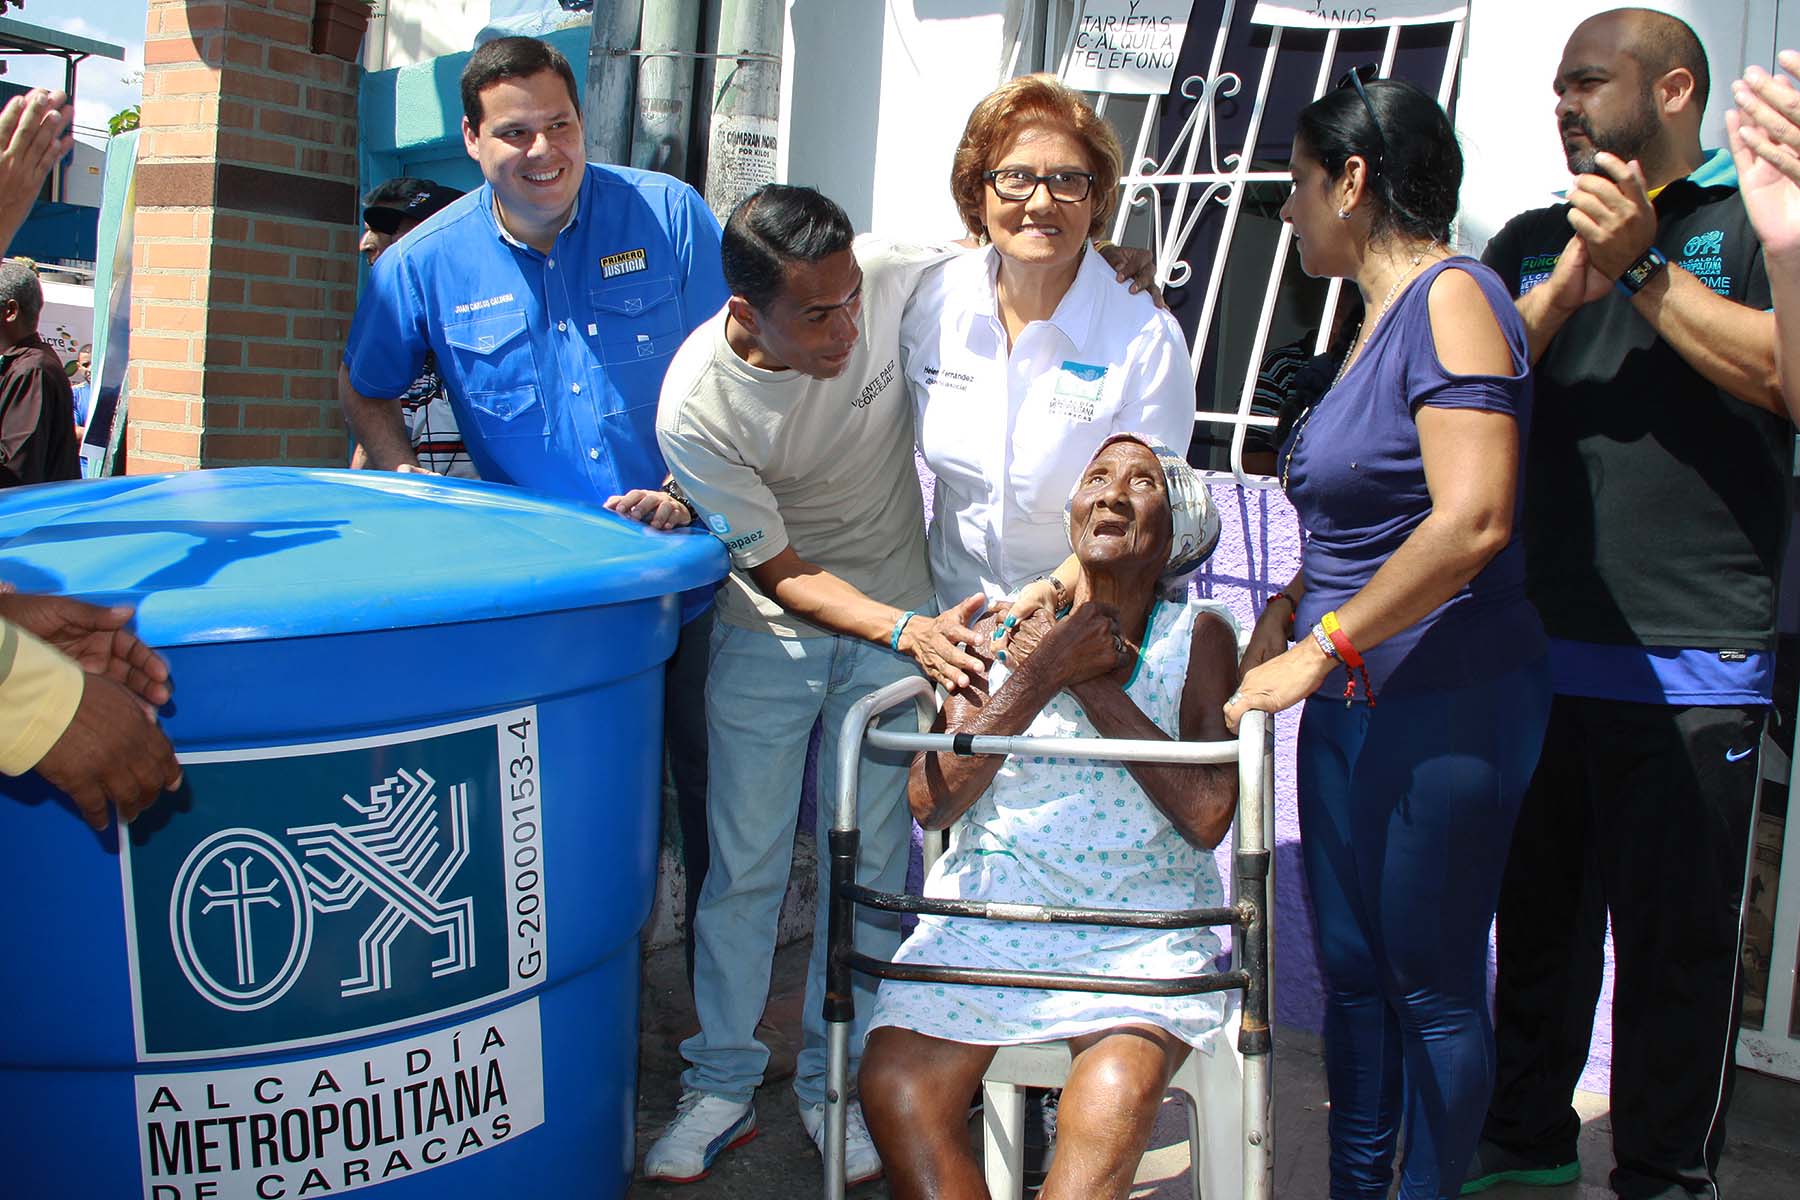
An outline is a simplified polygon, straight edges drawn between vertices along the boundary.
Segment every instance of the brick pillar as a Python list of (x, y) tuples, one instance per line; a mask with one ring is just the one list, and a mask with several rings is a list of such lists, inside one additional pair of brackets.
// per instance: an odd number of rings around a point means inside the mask
[(335, 393), (335, 374), (355, 299), (357, 222), (357, 64), (310, 52), (314, 0), (149, 0), (134, 229), (128, 422), (124, 444), (129, 472), (141, 473), (243, 464), (344, 465), (347, 443)]

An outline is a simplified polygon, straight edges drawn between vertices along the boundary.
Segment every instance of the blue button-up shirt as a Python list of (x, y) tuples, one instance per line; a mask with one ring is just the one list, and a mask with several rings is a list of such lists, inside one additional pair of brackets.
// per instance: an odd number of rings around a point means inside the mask
[(692, 187), (663, 174), (588, 163), (574, 214), (546, 255), (510, 237), (495, 218), (492, 187), (485, 185), (431, 218), (380, 257), (357, 309), (344, 356), (352, 386), (365, 397), (398, 398), (419, 374), (428, 351), (434, 352), (468, 448), (482, 477), (593, 505), (633, 488), (659, 488), (666, 473), (653, 432), (656, 406), (666, 365), (689, 331), (721, 308), (728, 295), (721, 272), (718, 222)]

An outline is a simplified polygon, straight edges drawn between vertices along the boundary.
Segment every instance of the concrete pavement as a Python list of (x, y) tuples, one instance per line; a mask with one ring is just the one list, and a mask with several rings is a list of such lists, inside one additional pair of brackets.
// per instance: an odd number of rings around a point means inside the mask
[[(819, 1194), (820, 1158), (801, 1127), (789, 1084), (799, 1037), (801, 993), (809, 942), (803, 939), (779, 951), (773, 968), (776, 982), (760, 1035), (773, 1051), (767, 1081), (758, 1096), (760, 1134), (753, 1142), (723, 1157), (709, 1179), (683, 1187), (636, 1181), (627, 1196), (632, 1200), (795, 1200)], [(1800, 1085), (1740, 1071), (1721, 1180), (1722, 1190), (1734, 1200), (1795, 1200), (1800, 1197)], [(1276, 1195), (1280, 1198), (1321, 1197), (1326, 1193), (1328, 1108), (1320, 1040), (1309, 1032), (1277, 1030), (1275, 1097)], [(695, 1027), (678, 944), (649, 955), (645, 962), (640, 1029), (640, 1100), (637, 1123), (639, 1160), (674, 1109), (682, 1063), (676, 1046)], [(1577, 1100), (1585, 1122), (1581, 1147), (1583, 1179), (1560, 1188), (1497, 1187), (1483, 1194), (1489, 1200), (1609, 1200), (1610, 1141), (1605, 1096), (1582, 1093)], [(1186, 1119), (1180, 1101), (1171, 1098), (1165, 1105), (1152, 1146), (1140, 1166), (1132, 1200), (1184, 1200), (1188, 1197)], [(880, 1181), (852, 1190), (852, 1200), (873, 1200), (890, 1194)]]

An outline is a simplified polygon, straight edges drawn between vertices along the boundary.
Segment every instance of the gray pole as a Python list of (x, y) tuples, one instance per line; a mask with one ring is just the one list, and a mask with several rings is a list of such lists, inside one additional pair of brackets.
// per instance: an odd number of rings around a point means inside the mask
[(591, 29), (582, 113), (588, 161), (622, 165), (630, 159), (632, 96), (637, 64), (629, 52), (636, 48), (642, 0), (595, 0)]
[(780, 85), (784, 0), (721, 0), (716, 51), (720, 56), (714, 76), (709, 144), (704, 194), (710, 206), (723, 220), (745, 195), (776, 178), (778, 157)]
[[(687, 180), (695, 62), (691, 55), (698, 47), (701, 0), (650, 0), (643, 12), (639, 45), (644, 54), (638, 76), (635, 124), (632, 131), (630, 161), (633, 167), (658, 170)], [(670, 56), (657, 56), (655, 51), (674, 51)]]

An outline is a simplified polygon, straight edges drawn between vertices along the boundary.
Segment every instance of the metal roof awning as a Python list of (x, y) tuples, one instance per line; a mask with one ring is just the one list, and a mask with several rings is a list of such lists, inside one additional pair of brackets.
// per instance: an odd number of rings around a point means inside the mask
[(74, 60), (90, 57), (101, 57), (123, 62), (125, 54), (122, 46), (76, 35), (8, 18), (0, 18), (0, 53), (47, 54)]

